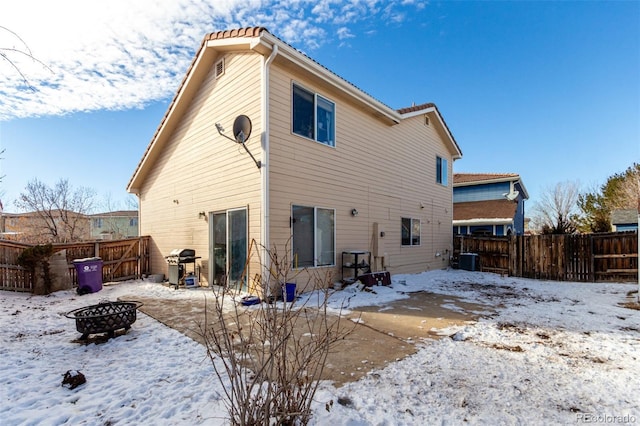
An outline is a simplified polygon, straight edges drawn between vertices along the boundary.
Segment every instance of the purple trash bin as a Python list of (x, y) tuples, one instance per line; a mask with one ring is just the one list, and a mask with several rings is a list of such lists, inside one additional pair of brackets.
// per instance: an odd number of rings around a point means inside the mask
[(76, 259), (73, 261), (76, 271), (78, 279), (78, 288), (77, 290), (78, 294), (85, 294), (99, 292), (102, 288), (102, 273), (103, 263), (100, 257), (93, 257), (95, 258)]

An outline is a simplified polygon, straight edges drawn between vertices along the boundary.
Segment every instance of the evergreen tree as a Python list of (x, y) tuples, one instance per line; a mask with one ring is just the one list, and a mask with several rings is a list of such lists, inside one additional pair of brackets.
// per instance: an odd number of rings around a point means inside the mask
[(599, 191), (588, 192), (579, 196), (578, 201), (578, 205), (582, 213), (577, 223), (578, 229), (582, 232), (607, 232), (611, 230), (610, 216), (612, 211), (618, 209), (633, 209), (637, 207), (640, 196), (640, 164), (635, 163), (626, 170), (625, 172), (612, 175), (607, 180), (607, 182), (600, 187)]

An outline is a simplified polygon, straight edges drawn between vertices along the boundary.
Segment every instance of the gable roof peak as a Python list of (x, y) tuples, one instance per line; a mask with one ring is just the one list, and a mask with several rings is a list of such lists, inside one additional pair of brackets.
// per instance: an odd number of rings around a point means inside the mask
[(255, 26), (257, 27), (248, 27), (232, 29), (222, 30), (206, 34), (205, 40), (214, 40), (230, 38), (241, 37), (259, 37), (263, 31), (270, 33), (265, 27)]
[(416, 105), (414, 101), (412, 104), (412, 106), (399, 109), (396, 111), (400, 114), (405, 114), (413, 112), (416, 112), (432, 108), (436, 108), (435, 104), (433, 103), (425, 103), (418, 105)]
[[(234, 29), (229, 29), (209, 33), (205, 35), (170, 104), (127, 185), (127, 192), (139, 194), (142, 185), (148, 173), (148, 164), (152, 164), (159, 151), (169, 138), (172, 130), (180, 121), (189, 103), (199, 88), (201, 83), (213, 65), (213, 61), (222, 53), (241, 50), (250, 51), (274, 59), (278, 57), (285, 64), (291, 65), (293, 69), (319, 79), (349, 97), (369, 111), (378, 119), (390, 125), (395, 125), (405, 120), (424, 113), (433, 114), (439, 130), (442, 134), (454, 160), (462, 157), (462, 152), (437, 108), (434, 104), (426, 104), (410, 107), (409, 111), (414, 112), (403, 113), (406, 109), (398, 111), (391, 108), (294, 47), (274, 35), (264, 27), (256, 26)], [(266, 70), (268, 62), (262, 63)]]

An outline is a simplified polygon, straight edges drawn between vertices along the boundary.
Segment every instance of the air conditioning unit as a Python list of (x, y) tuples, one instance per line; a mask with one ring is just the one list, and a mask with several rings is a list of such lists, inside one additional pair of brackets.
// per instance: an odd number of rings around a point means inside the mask
[(479, 266), (479, 258), (478, 254), (474, 253), (461, 253), (459, 257), (459, 268), (465, 270), (470, 271), (474, 271), (478, 270)]

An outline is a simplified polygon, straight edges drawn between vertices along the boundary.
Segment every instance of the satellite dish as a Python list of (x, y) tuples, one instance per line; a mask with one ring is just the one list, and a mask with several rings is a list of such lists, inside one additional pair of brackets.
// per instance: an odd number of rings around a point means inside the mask
[(252, 129), (252, 125), (251, 121), (248, 116), (244, 115), (239, 115), (235, 120), (233, 126), (233, 134), (236, 141), (238, 143), (244, 144), (249, 137)]
[(251, 134), (252, 126), (251, 120), (245, 115), (240, 115), (234, 120), (233, 131), (234, 139), (224, 134), (224, 129), (220, 123), (215, 123), (215, 127), (220, 135), (226, 138), (242, 145), (247, 153), (249, 154), (255, 163), (258, 169), (262, 168), (262, 163), (253, 156), (245, 144)]

